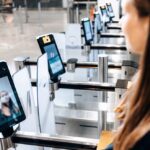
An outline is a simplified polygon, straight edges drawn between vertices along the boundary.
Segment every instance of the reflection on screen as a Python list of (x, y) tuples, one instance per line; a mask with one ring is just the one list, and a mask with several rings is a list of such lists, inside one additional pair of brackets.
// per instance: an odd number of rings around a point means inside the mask
[(63, 66), (58, 53), (56, 48), (55, 44), (52, 44), (45, 46), (44, 49), (48, 56), (48, 62), (52, 71), (53, 74), (57, 74), (59, 72), (63, 69)]
[(90, 22), (88, 21), (84, 22), (84, 23), (86, 35), (86, 37), (87, 41), (92, 40), (92, 35)]
[(15, 120), (17, 121), (17, 117), (21, 115), (21, 112), (18, 105), (13, 91), (10, 84), (9, 80), (7, 76), (0, 78), (0, 125), (2, 125), (6, 123), (10, 124), (9, 123), (10, 121)]

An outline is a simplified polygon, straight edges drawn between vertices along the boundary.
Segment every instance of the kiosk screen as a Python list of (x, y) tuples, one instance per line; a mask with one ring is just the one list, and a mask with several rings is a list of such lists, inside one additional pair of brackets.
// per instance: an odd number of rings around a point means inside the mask
[(106, 4), (107, 6), (108, 13), (109, 17), (113, 18), (114, 16), (114, 14), (113, 9), (111, 4)]
[(58, 76), (64, 73), (65, 73), (65, 69), (60, 55), (58, 49), (53, 35), (52, 34), (48, 35), (42, 36), (37, 39), (38, 42), (40, 47), (43, 54), (46, 53), (47, 53), (48, 65), (50, 76), (51, 80), (53, 80), (57, 79)]
[(100, 15), (98, 12), (96, 13), (95, 14), (95, 23), (97, 23), (97, 30), (100, 31), (102, 30), (101, 20)]
[(107, 5), (108, 9), (109, 12), (113, 12), (112, 6), (111, 5)]
[(52, 72), (52, 74), (56, 74), (61, 71), (63, 70), (63, 65), (61, 61), (60, 57), (58, 53), (58, 51), (55, 45), (56, 44), (49, 44), (51, 45), (44, 46), (44, 49), (45, 51), (48, 55), (48, 62)]
[(93, 37), (92, 32), (91, 24), (89, 19), (83, 19), (82, 21), (83, 29), (85, 37), (86, 43), (91, 43), (89, 42), (93, 41)]
[(0, 131), (7, 130), (7, 128), (9, 128), (22, 121), (25, 119), (25, 115), (22, 107), (15, 87), (9, 71), (6, 63), (4, 62), (0, 62)]
[(101, 12), (102, 16), (108, 16), (107, 12), (106, 7), (100, 7)]

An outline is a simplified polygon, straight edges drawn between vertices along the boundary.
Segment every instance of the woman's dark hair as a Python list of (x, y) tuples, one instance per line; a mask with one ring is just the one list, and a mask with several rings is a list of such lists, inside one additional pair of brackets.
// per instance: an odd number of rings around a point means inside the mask
[[(132, 95), (134, 96), (130, 97), (129, 103), (130, 103), (125, 120), (123, 126), (123, 128), (119, 131), (114, 140), (114, 150), (128, 150), (132, 148), (140, 138), (142, 138), (146, 133), (150, 131), (150, 0), (132, 0), (134, 5), (138, 11), (139, 17), (143, 18), (145, 17), (149, 17), (149, 27), (147, 43), (144, 54), (141, 59), (140, 70), (140, 74), (138, 83), (132, 88), (131, 87), (131, 92), (135, 91), (134, 94), (128, 94)], [(147, 35), (142, 35), (145, 36)], [(134, 88), (137, 87), (136, 89)]]

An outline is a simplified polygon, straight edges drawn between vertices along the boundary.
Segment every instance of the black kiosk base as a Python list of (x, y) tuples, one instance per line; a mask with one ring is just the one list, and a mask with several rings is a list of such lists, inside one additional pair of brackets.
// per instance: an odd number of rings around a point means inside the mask
[(10, 137), (14, 134), (15, 134), (19, 127), (18, 123), (17, 125), (16, 125), (12, 127), (7, 128), (1, 131), (0, 132), (0, 139), (4, 139)]

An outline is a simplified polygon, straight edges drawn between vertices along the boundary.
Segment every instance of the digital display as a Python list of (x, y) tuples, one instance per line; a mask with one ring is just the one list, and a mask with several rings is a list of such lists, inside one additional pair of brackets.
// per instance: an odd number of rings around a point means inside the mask
[(16, 122), (18, 122), (18, 118), (22, 116), (23, 114), (24, 116), (24, 112), (22, 110), (22, 106), (21, 108), (18, 104), (18, 102), (16, 98), (16, 91), (13, 90), (8, 78), (8, 76), (2, 76), (4, 77), (0, 77), (0, 128), (1, 132), (3, 128), (6, 128), (12, 125)]
[(107, 6), (108, 14), (110, 18), (113, 18), (114, 16), (113, 9), (111, 4), (106, 4)]
[(107, 5), (107, 7), (109, 12), (113, 12), (113, 10), (111, 5)]
[(48, 68), (49, 70), (50, 79), (53, 81), (54, 81), (58, 80), (58, 76), (65, 73), (65, 68), (62, 61), (59, 51), (57, 47), (57, 45), (55, 41), (55, 39), (53, 35), (54, 34), (46, 34), (48, 35), (44, 35), (37, 37), (37, 39), (40, 49), (42, 53), (43, 54), (47, 53)]
[(87, 41), (91, 41), (93, 37), (92, 36), (91, 26), (90, 21), (85, 21), (84, 23), (85, 31), (86, 39)]
[(105, 16), (103, 15), (107, 16), (107, 10), (105, 9), (101, 9), (102, 15)]
[(56, 47), (55, 44), (52, 44), (44, 46), (44, 49), (48, 56), (48, 63), (51, 69), (52, 73), (52, 74), (56, 74), (63, 70), (63, 66), (59, 55)]
[(95, 22), (97, 25), (97, 29), (98, 31), (102, 30), (101, 21), (100, 16), (101, 15), (97, 14), (96, 13)]
[(108, 12), (106, 8), (107, 7), (100, 7), (101, 12), (102, 16), (103, 22), (109, 22), (110, 20)]

